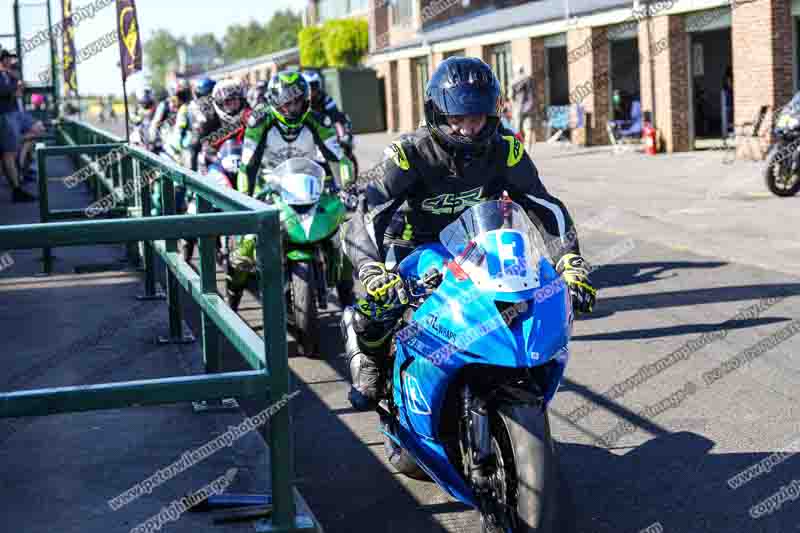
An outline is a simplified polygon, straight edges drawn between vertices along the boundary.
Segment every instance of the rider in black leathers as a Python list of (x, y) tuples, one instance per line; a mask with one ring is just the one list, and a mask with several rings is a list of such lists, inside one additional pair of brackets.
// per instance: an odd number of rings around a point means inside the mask
[(596, 292), (588, 280), (589, 271), (581, 255), (572, 219), (563, 203), (548, 193), (539, 178), (537, 169), (519, 141), (498, 127), (499, 82), (489, 66), (479, 59), (454, 57), (441, 63), (431, 77), (425, 96), (425, 127), (389, 146), (392, 156), (383, 163), (384, 172), (381, 178), (369, 184), (360, 198), (358, 209), (342, 231), (345, 253), (351, 261), (355, 277), (356, 305), (344, 311), (342, 326), (353, 382), (349, 397), (354, 409), (365, 410), (374, 408), (382, 392), (391, 331), (408, 300), (399, 277), (383, 264), (391, 256), (397, 263), (422, 243), (437, 241), (441, 230), (456, 219), (466, 209), (481, 202), (500, 198), (504, 190), (552, 240), (551, 255), (571, 291), (575, 307), (580, 312), (591, 312)]

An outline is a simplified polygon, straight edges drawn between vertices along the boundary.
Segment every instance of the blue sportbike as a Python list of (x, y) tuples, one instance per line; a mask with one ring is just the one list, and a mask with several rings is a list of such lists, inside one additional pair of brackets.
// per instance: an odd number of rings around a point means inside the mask
[(483, 202), (468, 209), (440, 233), (440, 243), (423, 244), (392, 268), (404, 279), (411, 302), (396, 326), (390, 356), (391, 379), (387, 379), (387, 392), (378, 407), (388, 460), (398, 471), (416, 479), (430, 478), (456, 499), (479, 510), (484, 533), (561, 532), (570, 530), (569, 490), (559, 472), (554, 442), (551, 436), (547, 407), (559, 387), (567, 362), (574, 315), (569, 291), (548, 257), (542, 235), (518, 204), (505, 200)]

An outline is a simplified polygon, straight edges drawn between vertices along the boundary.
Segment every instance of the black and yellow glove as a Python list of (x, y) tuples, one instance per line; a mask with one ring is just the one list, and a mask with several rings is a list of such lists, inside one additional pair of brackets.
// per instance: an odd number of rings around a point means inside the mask
[(356, 303), (357, 309), (362, 313), (374, 319), (379, 319), (394, 314), (392, 312), (408, 304), (409, 300), (402, 279), (398, 274), (389, 272), (383, 263), (377, 262), (369, 262), (364, 264), (359, 268), (358, 277), (368, 298), (360, 298)]
[(572, 296), (573, 308), (582, 313), (591, 313), (596, 300), (596, 290), (591, 284), (589, 277), (589, 268), (587, 263), (580, 255), (568, 253), (563, 256), (558, 262), (556, 266), (556, 271), (563, 276)]

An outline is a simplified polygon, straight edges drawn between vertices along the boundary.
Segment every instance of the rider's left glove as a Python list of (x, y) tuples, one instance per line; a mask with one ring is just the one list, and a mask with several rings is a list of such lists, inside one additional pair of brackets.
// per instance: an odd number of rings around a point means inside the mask
[(589, 268), (587, 262), (579, 255), (570, 253), (563, 256), (558, 262), (556, 266), (556, 271), (563, 276), (572, 296), (573, 307), (580, 312), (585, 313), (591, 313), (596, 300), (596, 290), (591, 284), (589, 277)]
[(359, 299), (356, 306), (360, 312), (372, 318), (381, 318), (395, 310), (408, 304), (409, 300), (401, 277), (397, 274), (388, 271), (383, 263), (377, 262), (367, 262), (360, 267), (358, 277), (369, 299)]

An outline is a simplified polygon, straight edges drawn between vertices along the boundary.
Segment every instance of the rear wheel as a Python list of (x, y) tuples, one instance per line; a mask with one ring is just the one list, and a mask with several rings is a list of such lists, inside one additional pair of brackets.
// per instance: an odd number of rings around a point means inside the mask
[(550, 431), (548, 416), (535, 407), (524, 405), (507, 405), (500, 408), (491, 421), (492, 445), (495, 457), (494, 471), (489, 480), (495, 504), (481, 516), (482, 532), (489, 533), (565, 533), (573, 530), (571, 500), (568, 487), (560, 474), (557, 457)]
[(767, 187), (775, 195), (786, 197), (795, 195), (800, 189), (800, 171), (791, 172), (791, 161), (782, 161), (783, 158), (790, 158), (794, 156), (777, 144), (771, 151), (767, 159), (764, 176)]
[(319, 356), (319, 322), (316, 301), (316, 283), (313, 265), (307, 262), (292, 262), (291, 267), (291, 288), (294, 322), (299, 343), (305, 356)]

